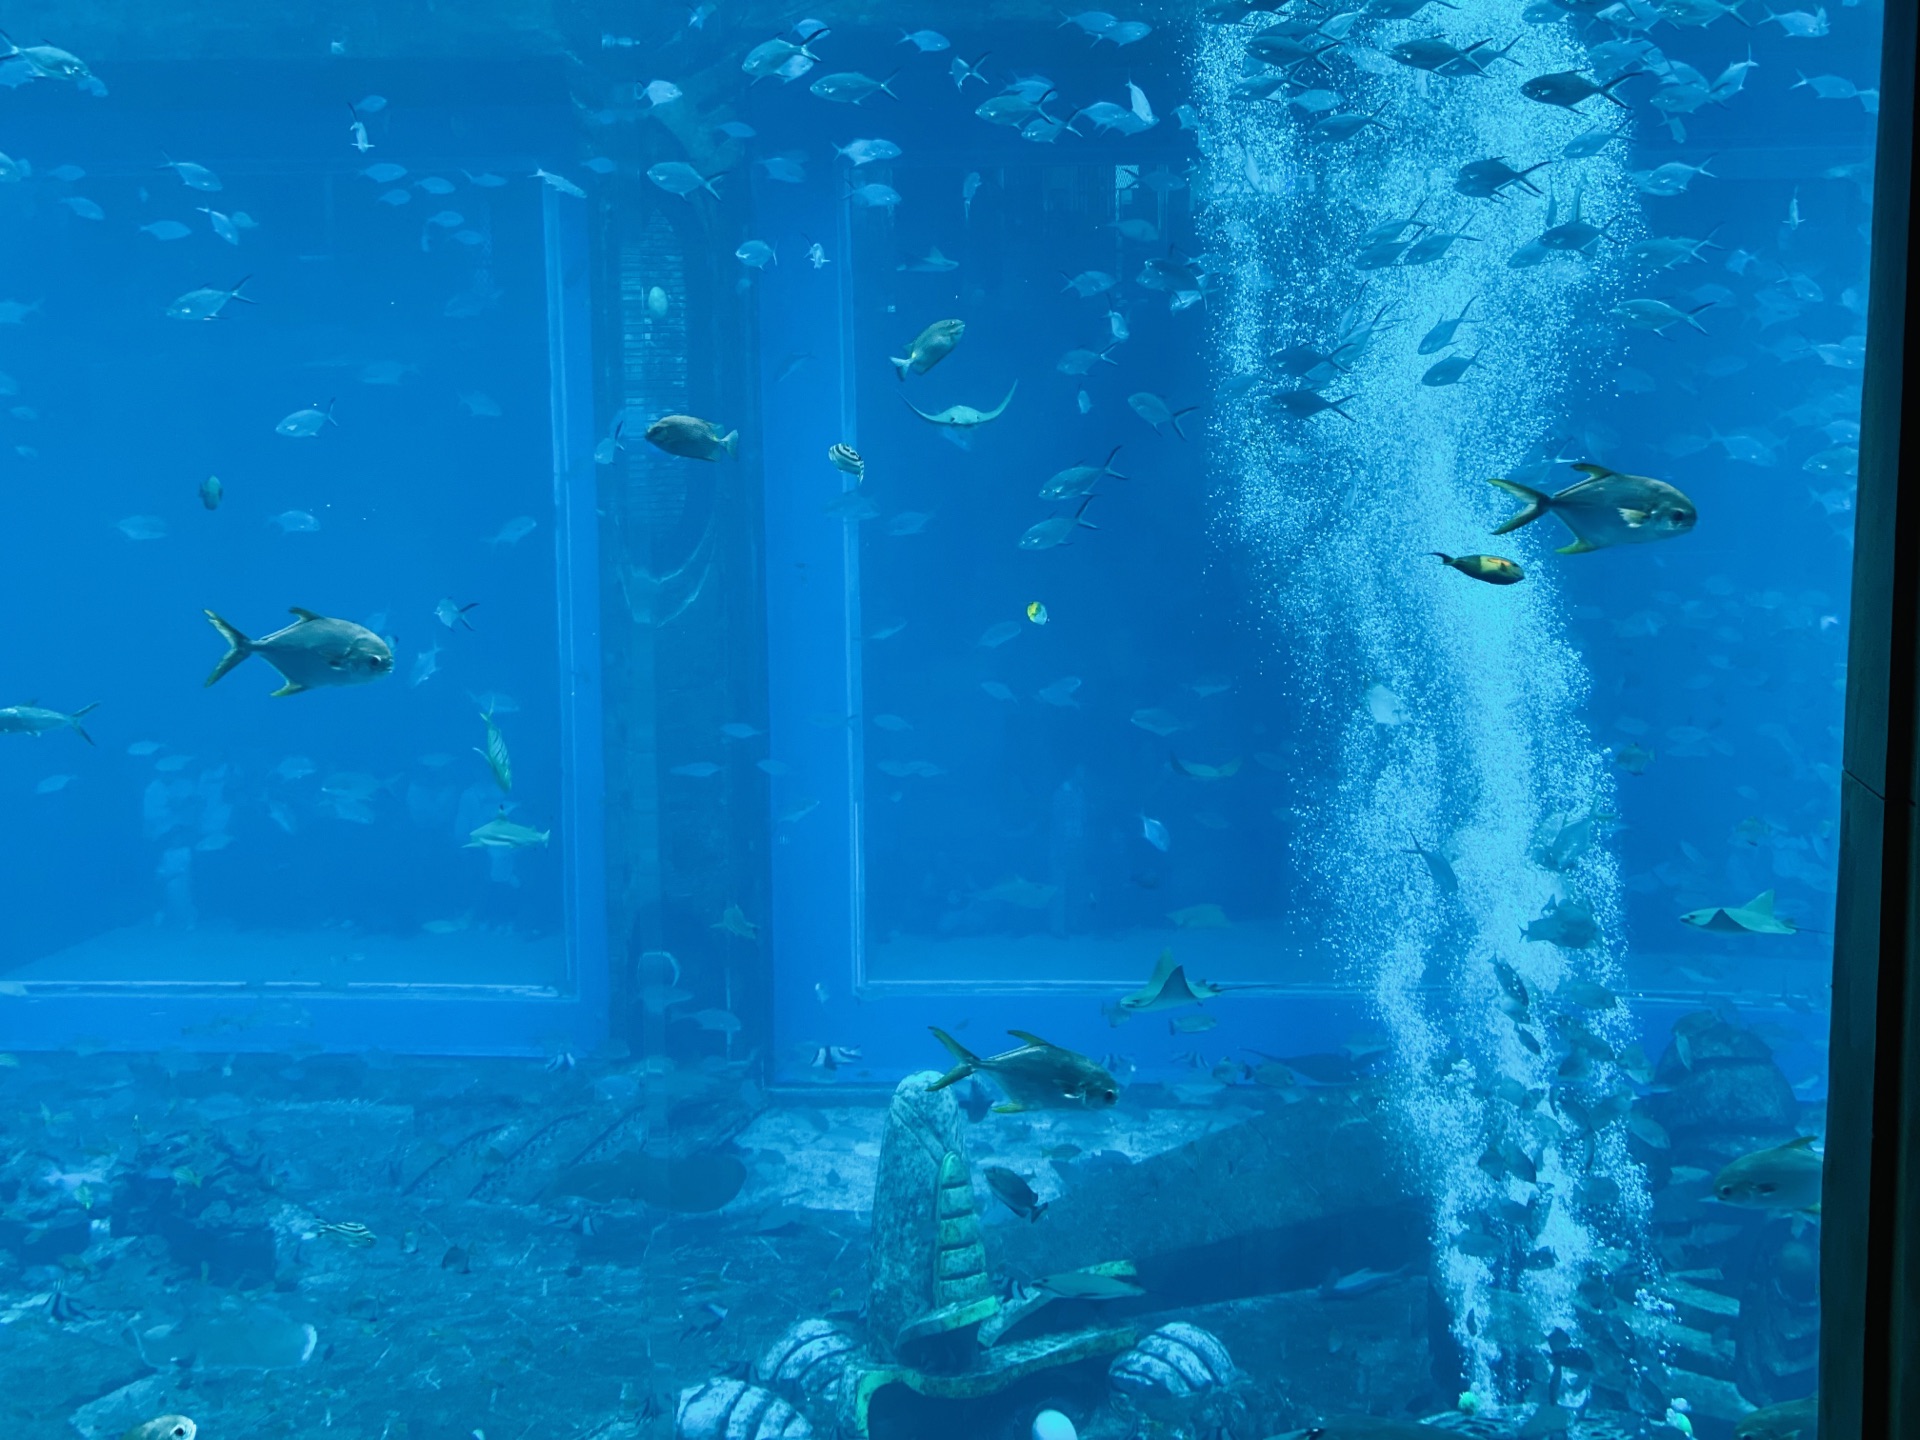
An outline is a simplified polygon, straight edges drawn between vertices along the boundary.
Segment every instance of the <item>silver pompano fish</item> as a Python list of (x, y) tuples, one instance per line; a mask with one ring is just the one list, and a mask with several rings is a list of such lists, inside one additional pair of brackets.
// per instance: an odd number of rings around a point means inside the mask
[(991, 1077), (1008, 1096), (1007, 1101), (992, 1107), (996, 1113), (1013, 1113), (1032, 1109), (1109, 1108), (1118, 1101), (1118, 1084), (1110, 1073), (1084, 1055), (1053, 1045), (1028, 1032), (1015, 1030), (1007, 1032), (1024, 1043), (1018, 1048), (986, 1059), (975, 1055), (944, 1030), (930, 1026), (932, 1032), (960, 1063), (927, 1088), (931, 1091), (945, 1088), (980, 1072)]
[(958, 344), (965, 332), (965, 322), (956, 319), (934, 321), (916, 337), (908, 348), (906, 357), (890, 357), (890, 363), (895, 367), (900, 379), (904, 380), (909, 373), (924, 374), (948, 355)]
[(721, 434), (718, 426), (709, 421), (686, 415), (669, 415), (653, 421), (644, 432), (644, 438), (658, 448), (677, 456), (709, 461), (716, 460), (722, 451), (730, 457), (736, 453), (738, 430)]
[(390, 649), (382, 638), (359, 624), (322, 616), (298, 607), (290, 608), (297, 622), (254, 641), (210, 610), (203, 612), (231, 647), (204, 683), (210, 687), (249, 656), (259, 654), (283, 676), (286, 683), (271, 694), (283, 697), (316, 688), (363, 684), (391, 673), (395, 663)]
[(71, 728), (91, 745), (94, 741), (79, 722), (82, 717), (97, 708), (97, 703), (90, 703), (71, 713), (61, 712), (32, 704), (0, 708), (0, 734), (26, 734), (36, 736), (63, 728)]
[(1693, 529), (1698, 511), (1688, 496), (1669, 483), (1647, 477), (1624, 474), (1596, 464), (1581, 463), (1572, 467), (1588, 477), (1551, 496), (1502, 477), (1490, 482), (1527, 502), (1524, 508), (1493, 531), (1495, 535), (1509, 533), (1550, 512), (1559, 516), (1577, 538), (1556, 553), (1579, 554), (1615, 545), (1648, 543), (1675, 537)]

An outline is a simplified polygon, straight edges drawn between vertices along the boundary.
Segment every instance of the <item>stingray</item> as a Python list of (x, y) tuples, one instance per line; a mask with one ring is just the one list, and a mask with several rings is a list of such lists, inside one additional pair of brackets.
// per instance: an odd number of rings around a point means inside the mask
[(998, 407), (986, 413), (965, 404), (957, 404), (937, 413), (929, 413), (920, 409), (909, 400), (903, 400), (915, 413), (928, 422), (952, 430), (967, 431), (996, 420), (1005, 412), (1017, 388), (1017, 380)]
[(1175, 963), (1172, 950), (1162, 950), (1152, 975), (1142, 988), (1123, 997), (1120, 1003), (1125, 1012), (1140, 1013), (1194, 1006), (1231, 990), (1254, 988), (1250, 986), (1217, 986), (1203, 980), (1187, 978), (1182, 965)]
[(1705, 907), (1680, 916), (1682, 922), (1702, 929), (1724, 933), (1750, 933), (1784, 935), (1798, 933), (1798, 926), (1774, 914), (1774, 891), (1768, 890), (1742, 906)]

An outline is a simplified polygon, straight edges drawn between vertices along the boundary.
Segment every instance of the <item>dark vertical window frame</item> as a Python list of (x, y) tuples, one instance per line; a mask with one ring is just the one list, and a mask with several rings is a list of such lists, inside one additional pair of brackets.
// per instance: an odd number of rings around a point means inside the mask
[(1872, 228), (1871, 279), (1848, 673), (1839, 891), (1836, 910), (1830, 1089), (1821, 1246), (1823, 1327), (1820, 1363), (1820, 1434), (1827, 1440), (1920, 1436), (1920, 1093), (1920, 984), (1915, 983), (1920, 944), (1920, 876), (1916, 876), (1916, 703), (1920, 669), (1920, 430), (1903, 424), (1920, 376), (1911, 269), (1917, 3), (1889, 0), (1886, 10)]

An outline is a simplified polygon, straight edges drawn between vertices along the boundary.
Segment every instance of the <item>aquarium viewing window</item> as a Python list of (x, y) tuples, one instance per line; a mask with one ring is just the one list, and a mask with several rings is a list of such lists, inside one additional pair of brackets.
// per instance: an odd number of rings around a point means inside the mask
[(807, 15), (736, 5), (348, 7), (304, 18), (213, 0), (196, 13), (48, 6), (0, 33), (0, 676), (0, 1432), (102, 1440), (502, 1440), (1916, 1440), (1920, 1279), (1919, 929), (1920, 541), (1908, 368), (1916, 12), (1911, 0), (1171, 0), (1112, 10), (829, 0)]
[[(64, 1043), (218, 1046), (366, 1043), (458, 1050), (571, 1045), (603, 990), (596, 677), (599, 578), (587, 386), (583, 218), (549, 191), (504, 183), (560, 110), (517, 84), (510, 103), (475, 106), (465, 85), (430, 72), (390, 78), (423, 98), (404, 118), (364, 106), (369, 149), (337, 157), (333, 97), (309, 69), (213, 78), (193, 106), (172, 102), (172, 72), (133, 71), (109, 106), (43, 86), (17, 95), (13, 145), (42, 168), (10, 193), (6, 268), (18, 296), (7, 348), (8, 447), (32, 547), (17, 556), (15, 602), (53, 601), (61, 623), (14, 614), (17, 699), (84, 715), (6, 754), (19, 823), (36, 837), (6, 869), (5, 983), (30, 1034)], [(209, 680), (228, 643), (203, 610), (257, 640), (292, 622), (290, 605), (363, 623), (393, 655), (377, 686), (269, 696), (285, 677), (254, 657)]]

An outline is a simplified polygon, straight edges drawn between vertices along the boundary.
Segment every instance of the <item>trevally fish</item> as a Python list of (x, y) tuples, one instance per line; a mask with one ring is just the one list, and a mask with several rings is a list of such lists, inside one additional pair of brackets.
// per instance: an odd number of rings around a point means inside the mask
[[(744, 58), (741, 68), (756, 80), (778, 74), (784, 79), (790, 80), (805, 72), (820, 59), (806, 47), (824, 31), (818, 31), (804, 42), (798, 43), (781, 38), (770, 39), (752, 48)], [(803, 63), (790, 74), (784, 73), (796, 59)]]
[(898, 158), (902, 153), (900, 145), (885, 139), (855, 139), (844, 146), (835, 146), (835, 153), (850, 160), (855, 167)]
[(1083, 498), (1079, 507), (1071, 515), (1055, 516), (1038, 522), (1025, 531), (1017, 542), (1017, 548), (1024, 551), (1037, 551), (1055, 548), (1068, 542), (1077, 528), (1097, 529), (1098, 527), (1084, 520), (1084, 513), (1094, 495), (1088, 494)]
[(176, 299), (165, 312), (169, 318), (198, 321), (209, 321), (218, 317), (229, 302), (255, 303), (239, 292), (250, 277), (244, 277), (231, 288), (204, 287), (187, 292)]
[(1648, 543), (1680, 536), (1693, 529), (1698, 513), (1690, 498), (1669, 483), (1642, 476), (1626, 475), (1596, 464), (1583, 463), (1572, 466), (1588, 477), (1552, 496), (1510, 480), (1495, 477), (1490, 482), (1527, 502), (1523, 509), (1491, 532), (1499, 536), (1520, 528), (1550, 512), (1558, 515), (1576, 537), (1574, 542), (1558, 549), (1561, 554), (1581, 554), (1614, 545)]
[(286, 416), (275, 428), (277, 434), (293, 438), (315, 438), (326, 424), (338, 425), (332, 414), (334, 401), (330, 400), (324, 410), (312, 407), (301, 409)]
[(822, 99), (841, 103), (858, 104), (877, 93), (885, 93), (894, 99), (899, 98), (889, 87), (894, 76), (890, 76), (885, 80), (876, 80), (860, 72), (837, 72), (820, 77), (809, 88), (810, 93)]
[(966, 322), (956, 319), (937, 320), (924, 329), (910, 344), (905, 357), (894, 357), (889, 360), (903, 381), (909, 373), (925, 374), (949, 354), (964, 336)]
[(1197, 405), (1184, 407), (1178, 410), (1172, 409), (1166, 401), (1153, 392), (1138, 392), (1128, 397), (1128, 405), (1158, 432), (1164, 426), (1169, 426), (1182, 441), (1186, 438), (1179, 424), (1180, 417), (1198, 409)]
[(69, 713), (29, 704), (0, 708), (0, 734), (25, 734), (37, 737), (58, 729), (71, 728), (90, 745), (95, 743), (80, 722), (81, 718), (98, 707), (96, 701)]
[(203, 612), (231, 647), (204, 682), (210, 687), (249, 656), (260, 654), (286, 681), (274, 696), (292, 695), (315, 688), (363, 684), (393, 672), (394, 660), (388, 644), (370, 629), (352, 622), (325, 617), (309, 610), (292, 607), (297, 622), (254, 641), (210, 610)]
[(687, 198), (694, 190), (704, 189), (718, 200), (719, 194), (712, 182), (719, 176), (704, 176), (690, 164), (682, 161), (664, 161), (655, 164), (646, 171), (647, 178), (658, 187), (672, 194)]
[(1121, 479), (1129, 478), (1112, 469), (1112, 463), (1121, 446), (1115, 445), (1102, 465), (1075, 465), (1057, 473), (1040, 488), (1038, 498), (1044, 501), (1055, 502), (1091, 494), (1099, 479), (1106, 477)]
[(1008, 1099), (991, 1107), (995, 1113), (1005, 1114), (1037, 1109), (1085, 1108), (1100, 1109), (1112, 1107), (1118, 1100), (1118, 1083), (1108, 1071), (1080, 1053), (1052, 1045), (1029, 1032), (1016, 1030), (1008, 1032), (1023, 1043), (1019, 1047), (985, 1059), (973, 1053), (944, 1030), (931, 1026), (932, 1033), (960, 1063), (926, 1088), (938, 1091), (980, 1073), (998, 1083)]

